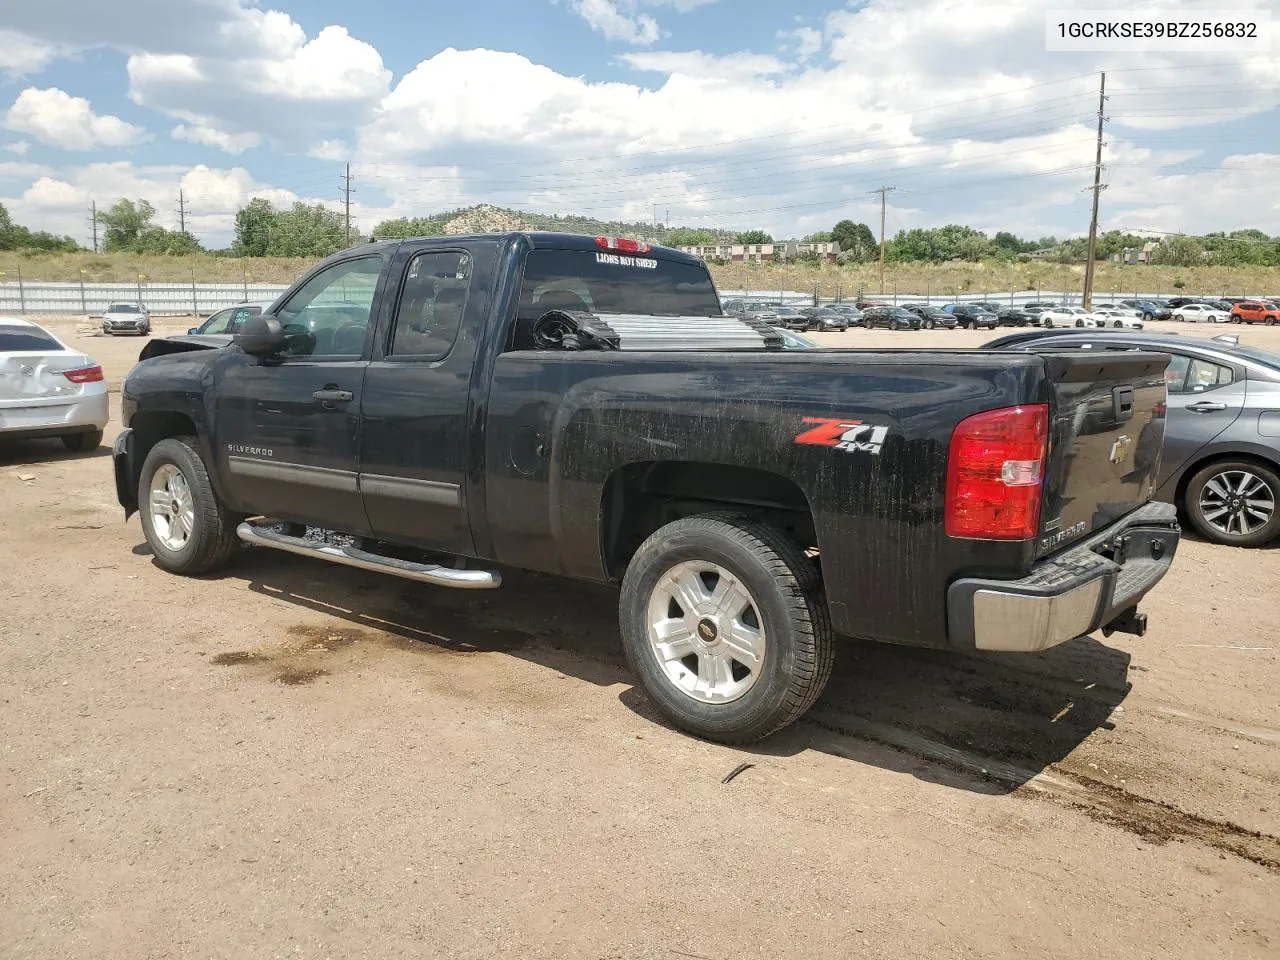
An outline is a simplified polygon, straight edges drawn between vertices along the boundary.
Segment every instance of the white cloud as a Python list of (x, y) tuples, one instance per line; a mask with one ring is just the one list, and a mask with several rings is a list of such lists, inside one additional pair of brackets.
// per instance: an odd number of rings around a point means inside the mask
[(641, 46), (651, 45), (661, 37), (657, 22), (651, 15), (637, 12), (635, 0), (570, 0), (571, 6), (587, 23), (594, 30), (610, 40)]
[(25, 156), (28, 152), (30, 147), (30, 143), (24, 140), (20, 140), (6, 145), (5, 149), (10, 152), (20, 156)]
[(0, 72), (21, 76), (38, 72), (59, 56), (64, 51), (59, 45), (40, 41), (8, 29), (0, 28)]
[(232, 134), (198, 123), (190, 125), (180, 124), (173, 128), (170, 135), (175, 139), (211, 146), (231, 154), (238, 154), (247, 149), (257, 146), (261, 141), (260, 135), (253, 132)]
[(307, 156), (317, 159), (335, 161), (341, 161), (351, 156), (351, 147), (344, 141), (336, 139), (326, 139), (312, 146), (307, 152)]
[(187, 228), (209, 247), (223, 247), (232, 241), (235, 212), (255, 196), (262, 196), (277, 206), (288, 206), (298, 199), (319, 202), (316, 198), (303, 198), (292, 191), (261, 182), (243, 167), (217, 168), (201, 165), (135, 165), (127, 161), (107, 163), (92, 163), (55, 172), (29, 164), (24, 172), (25, 189), (11, 190), (8, 186), (14, 179), (5, 176), (4, 164), (0, 164), (0, 202), (8, 208), (15, 221), (33, 228), (82, 237), (86, 212), (92, 199), (101, 210), (120, 198), (145, 199), (157, 209), (156, 224), (177, 229), (176, 199), (181, 189), (188, 207)]
[(804, 61), (821, 52), (824, 42), (823, 32), (812, 27), (802, 26), (791, 30), (779, 31), (778, 38), (788, 43), (798, 59)]
[(88, 100), (70, 95), (58, 88), (41, 89), (30, 87), (20, 93), (4, 119), (8, 129), (29, 134), (48, 144), (70, 150), (85, 151), (100, 146), (129, 146), (143, 138), (145, 131), (112, 115), (99, 115), (94, 113)]
[(173, 54), (137, 53), (128, 59), (130, 94), (134, 102), (181, 120), (188, 137), (233, 153), (268, 139), (296, 150), (328, 133), (345, 131), (369, 119), (377, 102), (388, 93), (391, 76), (375, 47), (352, 37), (344, 28), (330, 26), (308, 41), (299, 33), (278, 29), (284, 45), (269, 57), (201, 57)]

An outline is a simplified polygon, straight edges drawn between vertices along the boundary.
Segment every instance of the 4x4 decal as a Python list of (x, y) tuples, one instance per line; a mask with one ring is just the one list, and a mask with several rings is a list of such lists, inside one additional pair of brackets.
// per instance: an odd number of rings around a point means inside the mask
[(836, 418), (820, 418), (804, 417), (802, 423), (814, 425), (796, 437), (794, 442), (799, 445), (813, 445), (829, 447), (847, 452), (864, 452), (876, 455), (880, 453), (889, 431), (889, 426), (867, 424), (861, 421)]

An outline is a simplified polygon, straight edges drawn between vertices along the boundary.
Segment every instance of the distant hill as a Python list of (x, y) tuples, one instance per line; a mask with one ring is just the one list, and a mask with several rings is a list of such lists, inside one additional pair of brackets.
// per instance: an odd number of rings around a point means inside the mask
[[(470, 207), (437, 213), (409, 221), (418, 235), (451, 235), (528, 230), (629, 237), (667, 245), (714, 242), (721, 238), (732, 240), (740, 231), (706, 228), (677, 227), (649, 222), (604, 221), (577, 215), (558, 216), (501, 208), (486, 203)], [(389, 235), (375, 227), (375, 235)]]

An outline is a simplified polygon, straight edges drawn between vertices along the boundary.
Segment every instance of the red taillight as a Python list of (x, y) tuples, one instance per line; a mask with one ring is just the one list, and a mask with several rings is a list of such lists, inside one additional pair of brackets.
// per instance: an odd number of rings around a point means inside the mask
[(1025, 540), (1037, 535), (1048, 432), (1048, 407), (1042, 404), (996, 409), (966, 418), (954, 429), (949, 456), (945, 511), (945, 532), (950, 537), (974, 539)]
[(1157, 402), (1153, 407), (1153, 418), (1158, 419), (1165, 418), (1167, 414), (1167, 405), (1163, 402)]
[(626, 253), (646, 253), (651, 251), (650, 243), (623, 238), (596, 236), (596, 243), (601, 249)]
[(79, 384), (103, 381), (104, 377), (101, 366), (94, 365), (87, 367), (65, 371), (63, 371), (63, 375), (73, 383)]

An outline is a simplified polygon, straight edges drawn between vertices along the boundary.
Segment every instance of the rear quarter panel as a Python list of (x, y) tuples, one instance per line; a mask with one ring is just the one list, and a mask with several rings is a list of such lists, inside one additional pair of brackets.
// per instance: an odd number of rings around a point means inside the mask
[[(1031, 545), (951, 540), (942, 531), (948, 444), (953, 426), (968, 414), (1016, 403), (1048, 401), (1043, 362), (1034, 356), (956, 353), (804, 351), (802, 355), (746, 353), (601, 353), (579, 354), (509, 353), (497, 358), (491, 382), (486, 439), (488, 525), (496, 560), (513, 565), (594, 580), (607, 578), (602, 553), (602, 494), (611, 473), (629, 464), (670, 461), (747, 466), (796, 482), (812, 509), (834, 628), (840, 633), (920, 645), (945, 645), (945, 588), (952, 578), (965, 573), (1016, 576), (1031, 562)], [(862, 425), (860, 450), (834, 446), (848, 423)]]

